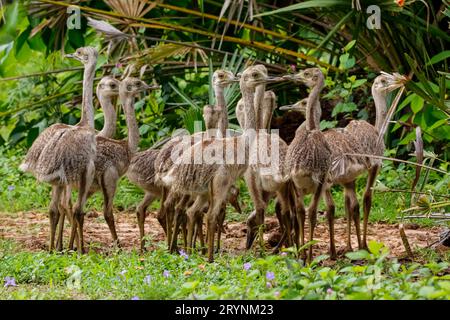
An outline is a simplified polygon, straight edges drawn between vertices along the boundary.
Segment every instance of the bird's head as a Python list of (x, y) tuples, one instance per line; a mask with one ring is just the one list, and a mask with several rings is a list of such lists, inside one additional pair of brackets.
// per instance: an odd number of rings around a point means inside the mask
[(258, 85), (275, 82), (284, 80), (280, 77), (272, 77), (268, 76), (267, 70), (264, 65), (255, 65), (247, 68), (242, 74), (240, 80), (241, 84), (245, 85), (246, 87), (253, 88), (257, 87)]
[(73, 58), (85, 64), (96, 62), (98, 56), (98, 52), (95, 48), (91, 47), (82, 47), (77, 49), (74, 53), (70, 54), (66, 54), (65, 57), (69, 58)]
[(97, 95), (101, 95), (109, 97), (118, 96), (119, 92), (120, 81), (110, 76), (104, 76), (100, 81), (97, 86)]
[(306, 98), (305, 98), (301, 100), (295, 103), (296, 104), (280, 106), (279, 109), (280, 110), (285, 111), (292, 110), (297, 111), (303, 114), (304, 116), (306, 113), (307, 103), (308, 99)]
[(137, 78), (133, 77), (126, 77), (128, 78), (123, 79), (120, 84), (119, 92), (128, 96), (135, 96), (140, 93), (149, 90), (155, 90), (160, 88), (160, 86), (156, 85), (154, 85), (150, 86), (143, 81)]
[(214, 86), (218, 86), (223, 88), (229, 85), (234, 82), (238, 82), (239, 80), (233, 73), (227, 70), (219, 69), (214, 72), (212, 78), (212, 83)]
[(324, 81), (324, 77), (322, 71), (318, 68), (307, 68), (295, 74), (291, 75), (286, 75), (282, 77), (285, 80), (294, 81), (292, 82), (300, 83), (304, 83), (306, 86), (311, 87), (315, 86), (319, 83)]
[(378, 93), (385, 95), (392, 91), (393, 91), (401, 87), (403, 87), (408, 80), (406, 77), (396, 73), (391, 74), (383, 72), (380, 75), (376, 77), (372, 86), (372, 91)]

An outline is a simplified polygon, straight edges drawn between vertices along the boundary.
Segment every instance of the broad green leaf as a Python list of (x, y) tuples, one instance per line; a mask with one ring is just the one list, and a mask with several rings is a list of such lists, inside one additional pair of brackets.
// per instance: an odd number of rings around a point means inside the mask
[(411, 102), (411, 109), (414, 113), (418, 113), (422, 109), (424, 105), (424, 101), (421, 97), (417, 96), (415, 96), (415, 97)]
[(348, 113), (357, 110), (357, 106), (355, 103), (351, 102), (344, 103), (340, 102), (334, 108), (332, 112), (332, 116), (335, 117), (337, 114), (342, 113)]
[(365, 260), (369, 258), (370, 256), (370, 254), (365, 250), (358, 250), (360, 251), (350, 252), (346, 253), (346, 257), (350, 259), (351, 260)]
[(434, 56), (430, 59), (426, 65), (431, 65), (435, 64), (439, 62), (447, 59), (450, 58), (450, 50), (446, 50), (446, 51), (441, 52), (438, 54)]

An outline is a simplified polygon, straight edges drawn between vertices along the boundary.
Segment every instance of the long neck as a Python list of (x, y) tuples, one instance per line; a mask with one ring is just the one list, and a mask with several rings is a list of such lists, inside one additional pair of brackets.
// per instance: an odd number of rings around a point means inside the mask
[(121, 98), (122, 103), (126, 118), (126, 122), (128, 131), (128, 144), (129, 150), (133, 153), (137, 152), (140, 137), (134, 109), (134, 97), (132, 96), (121, 94), (120, 98)]
[(228, 113), (225, 99), (224, 90), (225, 89), (220, 86), (216, 85), (215, 84), (214, 89), (216, 101), (216, 108), (220, 110), (221, 110), (221, 112), (218, 123), (218, 127), (219, 131), (222, 135), (223, 136), (225, 136), (227, 128), (228, 128)]
[(88, 63), (85, 67), (84, 72), (83, 83), (82, 106), (82, 112), (81, 119), (79, 125), (87, 125), (94, 128), (94, 120), (93, 97), (93, 84), (95, 75), (95, 71), (96, 61), (92, 61), (94, 62)]
[(111, 138), (115, 135), (116, 129), (117, 115), (111, 100), (111, 98), (100, 93), (97, 94), (104, 116), (104, 125), (102, 129), (97, 135), (104, 137)]
[(376, 112), (376, 116), (375, 127), (379, 132), (381, 128), (386, 119), (387, 111), (386, 96), (381, 93), (374, 91), (372, 91), (372, 93), (374, 100)]
[(306, 116), (307, 130), (318, 130), (319, 128), (318, 124), (320, 120), (321, 119), (316, 119), (317, 111), (314, 109), (320, 108), (320, 106), (319, 95), (323, 86), (323, 81), (319, 81), (312, 89), (309, 95), (307, 103), (306, 112)]
[(267, 129), (267, 126), (265, 122), (266, 118), (263, 114), (263, 113), (267, 112), (263, 107), (263, 102), (265, 90), (265, 85), (260, 85), (255, 88), (254, 98), (253, 96), (255, 113), (256, 129)]
[(244, 106), (245, 119), (244, 132), (249, 129), (256, 129), (256, 120), (254, 102), (254, 89), (248, 88), (241, 88), (243, 98)]

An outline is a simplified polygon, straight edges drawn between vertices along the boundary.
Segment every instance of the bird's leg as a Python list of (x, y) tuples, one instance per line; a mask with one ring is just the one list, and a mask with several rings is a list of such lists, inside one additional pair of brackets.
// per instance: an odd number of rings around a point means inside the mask
[[(310, 233), (309, 236), (309, 240), (311, 243), (314, 239), (314, 232), (317, 221), (317, 210), (320, 199), (323, 192), (324, 186), (323, 182), (318, 183), (318, 184), (313, 196), (311, 203), (308, 209), (309, 221), (309, 229)], [(312, 262), (313, 252), (313, 247), (311, 244), (309, 247), (307, 260), (309, 264), (310, 263)], [(325, 176), (324, 176), (322, 177), (321, 177), (320, 181), (325, 181)]]
[[(296, 217), (295, 222), (296, 220), (295, 227), (295, 242), (298, 249), (303, 247), (305, 244), (305, 222), (306, 212), (304, 202), (304, 197), (303, 193), (300, 193), (297, 198), (295, 211)], [(300, 253), (302, 258), (306, 258), (306, 253), (307, 252), (303, 251)]]
[(213, 180), (210, 184), (208, 199), (209, 201), (209, 207), (207, 215), (207, 230), (208, 252), (208, 261), (213, 263), (214, 259), (214, 242), (215, 232), (218, 225), (218, 216), (220, 215), (220, 211), (224, 203), (225, 203), (228, 191), (232, 184), (232, 182), (228, 176), (218, 175)]
[(356, 193), (356, 186), (355, 181), (343, 185), (346, 189), (349, 196), (350, 202), (350, 210), (353, 221), (355, 225), (356, 234), (358, 243), (358, 249), (362, 249), (361, 235), (360, 230), (360, 213), (359, 204)]
[(220, 249), (221, 234), (222, 232), (224, 221), (226, 213), (226, 204), (224, 203), (221, 208), (220, 211), (217, 221), (218, 224), (217, 229), (217, 242), (216, 253), (219, 253)]
[(348, 192), (347, 188), (344, 188), (344, 199), (345, 208), (347, 223), (347, 241), (346, 247), (344, 252), (349, 252), (353, 251), (351, 241), (351, 225), (352, 219), (351, 202), (351, 198)]
[(248, 251), (251, 247), (257, 234), (261, 235), (260, 236), (260, 242), (263, 241), (262, 235), (263, 231), (261, 227), (264, 223), (264, 214), (266, 205), (263, 198), (263, 195), (257, 174), (254, 170), (250, 169), (245, 173), (245, 180), (247, 184), (249, 191), (251, 197), (254, 204), (255, 210), (250, 215), (247, 220), (247, 235), (246, 248)]
[(325, 200), (327, 207), (327, 215), (329, 227), (330, 245), (330, 258), (334, 260), (335, 260), (337, 256), (336, 251), (335, 245), (334, 228), (335, 205), (331, 192), (330, 187), (325, 190)]
[(168, 248), (170, 248), (172, 236), (173, 226), (173, 216), (174, 206), (177, 201), (179, 197), (176, 196), (173, 192), (169, 192), (164, 202), (162, 209), (164, 213), (165, 221), (167, 242)]
[(54, 250), (56, 230), (59, 219), (60, 212), (60, 203), (61, 195), (63, 191), (63, 187), (54, 185), (56, 186), (52, 186), (51, 201), (49, 211), (50, 232), (49, 241), (49, 251), (53, 251)]
[[(199, 211), (198, 213), (197, 211), (196, 228), (196, 236), (198, 235), (200, 242), (200, 246), (202, 254), (206, 254), (206, 249), (204, 236), (203, 231), (203, 217), (204, 215), (203, 211)], [(205, 200), (206, 202), (208, 201), (206, 200)]]
[(137, 215), (137, 219), (139, 228), (140, 236), (140, 247), (141, 253), (145, 251), (144, 241), (145, 231), (145, 225), (146, 211), (149, 205), (154, 201), (155, 197), (152, 193), (146, 191), (143, 199), (138, 206), (136, 211)]
[(285, 234), (285, 239), (287, 239), (287, 245), (288, 247), (292, 246), (292, 239), (291, 234), (292, 230), (291, 217), (291, 201), (293, 201), (290, 192), (292, 191), (290, 184), (284, 184), (281, 188), (277, 193), (277, 203), (275, 209), (280, 226), (282, 234)]
[(157, 214), (157, 219), (161, 226), (164, 231), (164, 232), (167, 237), (167, 231), (165, 206), (164, 206), (167, 196), (168, 192), (167, 188), (165, 188), (163, 187), (161, 192), (160, 207)]
[(115, 169), (110, 169), (105, 172), (101, 178), (101, 185), (104, 201), (103, 212), (104, 218), (109, 228), (113, 241), (113, 245), (119, 246), (119, 242), (116, 230), (113, 212), (113, 202), (116, 191), (117, 186), (117, 182), (119, 177)]
[(173, 253), (177, 250), (177, 242), (178, 234), (182, 223), (183, 217), (181, 216), (185, 214), (184, 210), (188, 201), (189, 201), (190, 197), (186, 195), (184, 195), (178, 202), (176, 206), (175, 207), (175, 213), (173, 223), (174, 223), (174, 227), (172, 235), (172, 239), (170, 240), (170, 244), (169, 251)]
[(362, 247), (367, 249), (367, 233), (368, 221), (370, 213), (372, 202), (372, 198), (373, 192), (372, 188), (375, 182), (375, 180), (379, 170), (379, 166), (375, 164), (369, 171), (368, 177), (367, 179), (366, 186), (363, 198), (363, 209), (364, 213), (363, 220), (363, 232)]
[(73, 212), (74, 216), (71, 233), (71, 241), (72, 245), (76, 233), (78, 233), (78, 252), (83, 253), (84, 249), (83, 226), (84, 218), (84, 214), (83, 209), (86, 202), (88, 193), (93, 181), (94, 177), (95, 168), (94, 163), (91, 163), (89, 167), (85, 171), (81, 178), (79, 186), (78, 198), (75, 204)]
[(65, 218), (67, 216), (70, 222), (71, 220), (72, 222), (72, 215), (71, 192), (71, 187), (67, 185), (64, 189), (63, 194), (61, 198), (60, 205), (60, 212), (61, 212), (58, 224), (58, 233), (56, 247), (58, 251), (62, 251), (63, 249), (63, 234)]

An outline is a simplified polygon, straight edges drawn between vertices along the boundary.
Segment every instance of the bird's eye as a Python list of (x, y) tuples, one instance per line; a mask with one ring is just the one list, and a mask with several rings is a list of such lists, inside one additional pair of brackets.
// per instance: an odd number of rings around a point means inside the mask
[(139, 82), (135, 82), (135, 86), (140, 87), (141, 85), (141, 83)]
[(223, 74), (219, 74), (218, 77), (222, 79), (224, 76)]
[(258, 78), (259, 73), (258, 75), (258, 73), (254, 73), (253, 72), (252, 77), (257, 78)]
[(110, 84), (111, 89), (115, 89), (116, 88), (116, 84), (112, 83), (113, 84)]
[(305, 72), (304, 75), (308, 77), (310, 76), (310, 73), (309, 72)]
[(79, 49), (77, 49), (76, 52), (76, 54), (81, 54), (81, 50)]
[(127, 91), (132, 91), (132, 85), (127, 85)]

